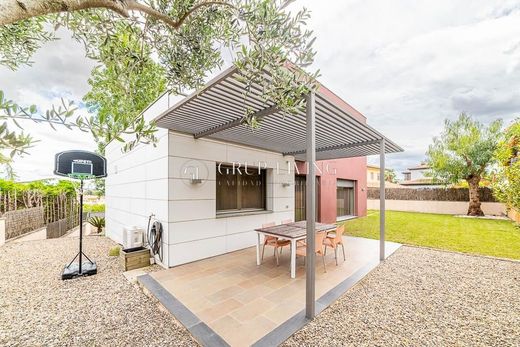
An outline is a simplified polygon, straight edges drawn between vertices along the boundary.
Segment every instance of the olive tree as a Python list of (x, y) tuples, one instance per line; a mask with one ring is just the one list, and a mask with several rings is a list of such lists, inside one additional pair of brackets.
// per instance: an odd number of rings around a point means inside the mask
[(501, 130), (501, 121), (497, 120), (486, 126), (463, 113), (454, 121), (446, 120), (444, 129), (440, 136), (434, 138), (427, 152), (429, 166), (431, 167), (434, 178), (446, 183), (456, 184), (463, 180), (467, 181), (469, 188), (469, 205), (467, 214), (473, 216), (483, 216), (479, 194), (479, 185), (481, 180), (486, 174), (493, 161)]
[[(313, 33), (305, 27), (310, 13), (305, 9), (289, 9), (293, 0), (138, 0), (2, 0), (0, 4), (0, 64), (15, 69), (23, 65), (30, 65), (32, 55), (47, 42), (57, 39), (56, 31), (60, 28), (66, 28), (73, 38), (84, 45), (87, 57), (98, 62), (89, 81), (92, 90), (84, 97), (89, 112), (80, 114), (73, 104), (67, 102), (44, 112), (31, 105), (21, 105), (2, 94), (0, 100), (0, 152), (4, 153), (0, 160), (6, 162), (14, 156), (26, 152), (32, 143), (32, 138), (22, 132), (11, 130), (6, 122), (26, 119), (91, 132), (101, 148), (113, 140), (126, 142), (123, 149), (128, 150), (140, 143), (155, 143), (155, 124), (145, 122), (141, 114), (142, 109), (165, 91), (180, 94), (201, 87), (209, 73), (222, 67), (225, 57), (230, 57), (242, 76), (247, 90), (251, 83), (260, 83), (263, 100), (276, 103), (279, 109), (291, 115), (304, 105), (304, 94), (316, 87), (317, 72), (304, 72), (314, 59)], [(253, 110), (246, 109), (243, 119), (252, 126), (258, 126)], [(271, 78), (268, 82), (264, 77), (267, 72)], [(123, 134), (133, 135), (129, 141)]]

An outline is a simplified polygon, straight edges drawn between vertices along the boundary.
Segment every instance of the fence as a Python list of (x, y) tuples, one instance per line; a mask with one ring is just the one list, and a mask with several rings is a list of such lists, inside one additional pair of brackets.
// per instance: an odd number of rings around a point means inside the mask
[[(460, 201), (469, 202), (469, 188), (385, 188), (385, 200), (407, 200), (430, 201)], [(479, 188), (480, 202), (497, 202), (492, 193), (492, 189), (485, 187)], [(379, 188), (369, 187), (367, 193), (367, 198), (377, 200), (379, 199)]]
[(7, 212), (1, 217), (5, 218), (5, 236), (6, 240), (16, 237), (45, 226), (43, 207), (34, 207), (30, 208)]
[[(58, 185), (48, 186), (35, 183), (36, 186), (29, 189), (27, 184), (22, 184), (0, 180), (0, 217), (5, 218), (5, 236), (6, 240), (25, 234), (49, 224), (65, 219), (68, 221), (66, 225), (72, 227), (78, 224), (79, 205), (73, 188), (67, 189), (65, 187), (71, 183), (66, 183), (64, 189), (61, 180)], [(48, 191), (52, 187), (53, 191)], [(64, 221), (60, 223), (64, 226)], [(51, 229), (56, 227), (51, 226)]]
[(56, 238), (60, 237), (64, 235), (71, 229), (79, 225), (79, 218), (70, 218), (66, 218), (47, 224), (47, 239)]
[[(429, 213), (446, 214), (466, 214), (468, 209), (469, 197), (469, 190), (466, 188), (449, 188), (445, 189), (439, 188), (385, 188), (385, 206), (387, 210)], [(492, 191), (488, 188), (480, 188), (481, 208), (486, 215), (506, 215), (506, 210), (505, 205), (496, 201), (492, 195)], [(379, 210), (379, 189), (375, 188), (368, 188), (368, 196), (367, 205), (368, 209)]]

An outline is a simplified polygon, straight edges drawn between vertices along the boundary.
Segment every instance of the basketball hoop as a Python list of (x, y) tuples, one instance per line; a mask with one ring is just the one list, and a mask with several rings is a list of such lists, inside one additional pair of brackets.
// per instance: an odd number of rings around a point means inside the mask
[[(54, 174), (80, 180), (80, 207), (79, 215), (80, 219), (79, 232), (79, 251), (69, 264), (65, 266), (62, 275), (62, 280), (69, 279), (80, 276), (85, 276), (97, 274), (97, 264), (89, 258), (82, 250), (83, 226), (83, 181), (98, 178), (106, 177), (106, 159), (98, 154), (91, 152), (77, 150), (79, 151), (66, 151), (55, 154), (55, 165)], [(89, 262), (83, 262), (83, 255)], [(78, 263), (73, 262), (78, 258)]]

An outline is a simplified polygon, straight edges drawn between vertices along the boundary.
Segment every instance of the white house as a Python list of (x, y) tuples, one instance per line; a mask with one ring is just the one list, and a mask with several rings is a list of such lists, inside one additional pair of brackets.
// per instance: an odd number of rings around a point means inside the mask
[(430, 167), (426, 163), (422, 163), (416, 166), (408, 168), (406, 171), (402, 172), (404, 179), (400, 184), (403, 186), (414, 188), (428, 188), (445, 187), (440, 182), (436, 182), (432, 176), (432, 171)]
[[(128, 153), (122, 153), (120, 144), (114, 142), (107, 147), (108, 175), (106, 182), (106, 234), (118, 242), (122, 242), (124, 227), (134, 225), (146, 229), (150, 213), (163, 224), (163, 266), (170, 267), (256, 245), (256, 229), (264, 223), (294, 219), (295, 191), (294, 159), (305, 160), (305, 122), (297, 117), (283, 117), (274, 106), (262, 105), (255, 94), (244, 102), (236, 77), (236, 70), (232, 68), (225, 71), (206, 86), (203, 90), (186, 98), (165, 95), (144, 111), (145, 120), (155, 120), (159, 126), (157, 146), (140, 145)], [(316, 93), (316, 160), (355, 157), (380, 153), (381, 148), (386, 152), (402, 151), (398, 146), (358, 119), (357, 111), (322, 86)], [(258, 109), (257, 113), (263, 120), (261, 128), (254, 132), (241, 122), (245, 103)], [(242, 170), (242, 178), (233, 173), (233, 168)]]

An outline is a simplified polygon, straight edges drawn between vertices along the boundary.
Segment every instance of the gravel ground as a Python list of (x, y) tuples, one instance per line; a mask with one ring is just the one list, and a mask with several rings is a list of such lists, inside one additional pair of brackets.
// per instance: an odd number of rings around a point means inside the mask
[(77, 250), (78, 238), (66, 238), (13, 243), (0, 247), (0, 346), (196, 346), (197, 344), (188, 332), (170, 314), (158, 309), (158, 303), (146, 296), (138, 287), (129, 283), (122, 275), (122, 259), (115, 257), (108, 257), (108, 249), (115, 244), (105, 237), (91, 236), (85, 238), (85, 253), (97, 262), (98, 274), (94, 276), (62, 281), (60, 277), (64, 265), (70, 260)]
[(285, 342), (285, 346), (495, 346), (520, 346), (520, 262), (505, 261), (482, 257), (410, 247), (402, 247), (382, 265), (377, 268), (312, 322)]
[[(410, 247), (403, 247), (302, 330), (285, 342), (286, 346), (520, 346), (520, 263)], [(77, 238), (67, 238), (8, 244), (0, 248), (0, 346), (196, 346), (197, 344), (186, 330), (166, 312), (159, 310), (156, 302), (144, 295), (140, 289), (126, 281), (122, 274), (121, 258), (107, 257), (108, 249), (115, 244), (104, 237), (86, 236), (85, 247), (86, 253), (97, 261), (99, 273), (95, 276), (63, 281), (59, 277), (64, 265), (74, 254), (77, 248)]]

